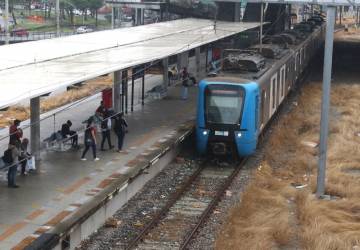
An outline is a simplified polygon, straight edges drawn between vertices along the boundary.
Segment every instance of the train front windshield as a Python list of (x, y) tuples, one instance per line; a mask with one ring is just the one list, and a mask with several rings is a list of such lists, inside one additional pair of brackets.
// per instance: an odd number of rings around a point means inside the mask
[(205, 111), (206, 119), (207, 123), (222, 124), (239, 124), (240, 120), (243, 103), (244, 96), (244, 92), (242, 88), (237, 86), (227, 85), (209, 85), (206, 90), (205, 105)]

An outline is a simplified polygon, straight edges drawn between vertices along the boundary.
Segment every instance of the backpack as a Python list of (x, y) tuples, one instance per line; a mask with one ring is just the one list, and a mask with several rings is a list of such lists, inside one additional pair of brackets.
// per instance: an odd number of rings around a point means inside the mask
[(2, 158), (4, 162), (4, 163), (8, 164), (12, 164), (13, 162), (12, 151), (11, 149), (7, 149), (4, 153), (4, 156)]
[(85, 145), (92, 145), (94, 143), (92, 135), (91, 130), (90, 128), (87, 128), (85, 132), (85, 137), (84, 135), (85, 139)]

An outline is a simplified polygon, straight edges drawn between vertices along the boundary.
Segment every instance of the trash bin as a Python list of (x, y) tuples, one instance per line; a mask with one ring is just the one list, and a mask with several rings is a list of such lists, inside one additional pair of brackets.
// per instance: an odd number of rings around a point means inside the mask
[(102, 91), (102, 98), (105, 108), (110, 109), (112, 108), (112, 88), (107, 88)]

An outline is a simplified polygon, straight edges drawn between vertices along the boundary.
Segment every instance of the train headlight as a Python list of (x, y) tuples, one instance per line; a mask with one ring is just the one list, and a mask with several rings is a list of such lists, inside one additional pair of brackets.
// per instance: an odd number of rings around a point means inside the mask
[(208, 131), (203, 131), (203, 135), (205, 136), (208, 135)]
[(240, 132), (239, 133), (238, 131), (237, 136), (239, 139), (242, 135), (242, 133)]

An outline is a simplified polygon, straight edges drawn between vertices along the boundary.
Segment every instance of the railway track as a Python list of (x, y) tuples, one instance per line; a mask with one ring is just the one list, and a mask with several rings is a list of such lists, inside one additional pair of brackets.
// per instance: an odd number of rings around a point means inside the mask
[(124, 249), (186, 249), (198, 230), (204, 223), (210, 214), (211, 214), (225, 192), (246, 161), (244, 158), (240, 163), (233, 164), (221, 167), (214, 163), (204, 162), (173, 195), (169, 199), (165, 206), (159, 211), (137, 236), (124, 247)]

